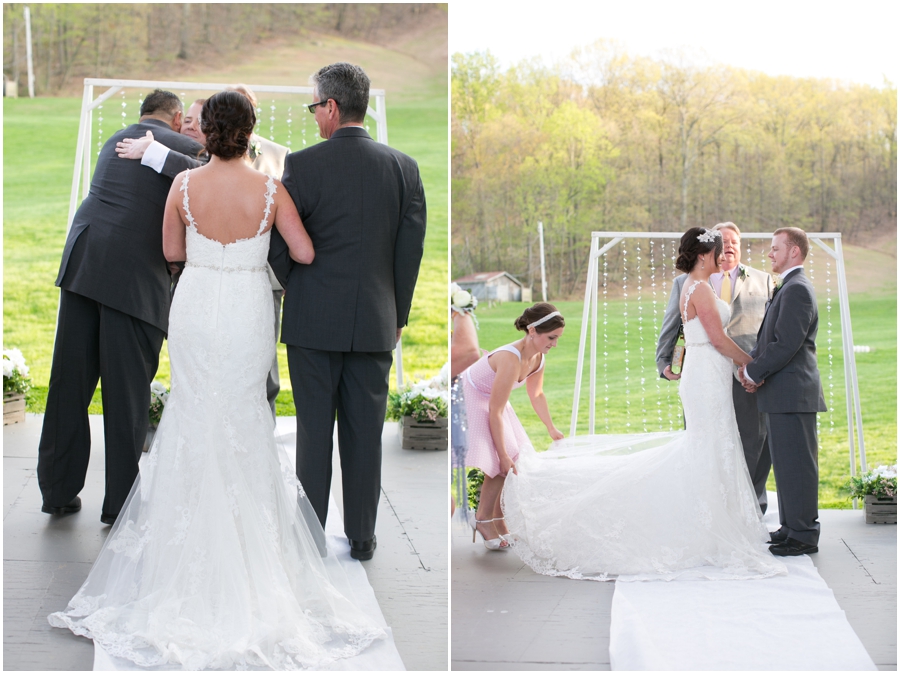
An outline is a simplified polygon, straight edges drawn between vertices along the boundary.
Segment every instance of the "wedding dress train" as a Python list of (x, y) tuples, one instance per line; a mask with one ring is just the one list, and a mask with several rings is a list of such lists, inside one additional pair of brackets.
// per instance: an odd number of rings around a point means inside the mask
[(142, 667), (179, 666), (185, 669), (323, 669), (340, 659), (354, 656), (387, 633), (375, 619), (359, 610), (336, 559), (320, 557), (325, 535), (286, 456), (276, 445), (273, 420), (266, 398), (266, 376), (274, 357), (273, 309), (266, 267), (270, 230), (264, 232), (275, 188), (271, 177), (267, 184), (266, 211), (256, 236), (224, 245), (198, 232), (189, 209), (187, 173), (182, 187), (189, 225), (186, 232), (187, 262), (171, 307), (169, 338), (172, 382), (171, 393), (150, 452), (141, 463), (141, 472), (86, 581), (64, 611), (49, 616), (51, 624), (91, 638), (111, 656), (127, 659)]
[[(687, 353), (679, 390), (685, 414), (686, 430), (677, 432), (606, 436), (578, 436), (553, 443), (543, 454), (525, 447), (517, 464), (518, 475), (509, 473), (501, 496), (507, 525), (515, 538), (513, 549), (536, 573), (605, 581), (612, 574), (645, 575), (652, 579), (697, 578), (728, 579), (759, 578), (786, 573), (784, 564), (771, 555), (765, 544), (768, 536), (745, 462), (732, 402), (732, 362), (712, 346), (698, 317), (684, 323)], [(729, 304), (716, 300), (723, 326), (730, 315)]]

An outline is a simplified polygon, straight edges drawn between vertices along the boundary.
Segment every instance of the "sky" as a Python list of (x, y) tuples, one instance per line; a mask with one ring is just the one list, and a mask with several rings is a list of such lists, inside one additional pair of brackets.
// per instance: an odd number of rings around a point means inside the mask
[(863, 0), (836, 2), (829, 0), (760, 0), (742, 3), (704, 0), (546, 0), (539, 2), (532, 0), (451, 0), (450, 5), (450, 53), (491, 50), (505, 68), (523, 59), (541, 56), (547, 65), (568, 55), (576, 47), (588, 45), (602, 38), (618, 40), (630, 54), (659, 58), (662, 49), (684, 47), (705, 52), (710, 62), (778, 75), (828, 78), (882, 87), (885, 75), (895, 86), (900, 76), (900, 40), (898, 34), (900, 0)]

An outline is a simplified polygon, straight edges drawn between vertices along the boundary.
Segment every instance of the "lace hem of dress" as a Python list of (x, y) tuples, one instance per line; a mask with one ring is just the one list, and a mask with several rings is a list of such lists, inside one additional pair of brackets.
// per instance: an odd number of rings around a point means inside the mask
[[(384, 630), (377, 628), (355, 630), (340, 622), (317, 622), (307, 610), (306, 617), (310, 624), (305, 625), (319, 638), (319, 643), (312, 643), (309, 634), (288, 635), (273, 643), (267, 639), (264, 644), (265, 654), (260, 645), (241, 640), (232, 645), (218, 644), (219, 650), (211, 651), (205, 634), (201, 630), (194, 634), (178, 631), (179, 641), (165, 643), (147, 640), (140, 635), (104, 628), (103, 621), (110, 617), (111, 608), (92, 611), (103, 597), (87, 597), (76, 595), (69, 604), (73, 615), (85, 615), (83, 619), (73, 619), (72, 615), (60, 612), (49, 614), (48, 621), (54, 627), (70, 629), (74, 634), (94, 640), (111, 656), (127, 660), (140, 667), (155, 667), (178, 664), (184, 669), (197, 670), (247, 669), (251, 667), (266, 667), (282, 671), (324, 669), (338, 661), (356, 656), (377, 640), (385, 637)], [(342, 642), (329, 647), (324, 641), (328, 633), (340, 635)], [(286, 634), (291, 628), (285, 627)]]

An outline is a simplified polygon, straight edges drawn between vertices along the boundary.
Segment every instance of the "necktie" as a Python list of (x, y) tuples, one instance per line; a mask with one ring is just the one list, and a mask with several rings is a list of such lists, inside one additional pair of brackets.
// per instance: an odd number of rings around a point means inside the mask
[(725, 272), (723, 275), (720, 295), (720, 299), (730, 304), (732, 299), (731, 281), (730, 272)]

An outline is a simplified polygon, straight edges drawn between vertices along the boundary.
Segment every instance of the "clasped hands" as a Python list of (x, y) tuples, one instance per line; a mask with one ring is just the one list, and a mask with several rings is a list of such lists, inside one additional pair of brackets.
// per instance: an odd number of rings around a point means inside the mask
[(738, 377), (741, 383), (747, 392), (752, 393), (756, 392), (760, 386), (762, 386), (765, 382), (764, 380), (757, 384), (748, 379), (746, 373), (746, 365), (741, 365), (738, 369)]

